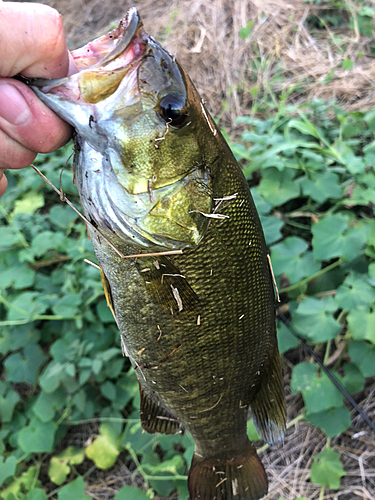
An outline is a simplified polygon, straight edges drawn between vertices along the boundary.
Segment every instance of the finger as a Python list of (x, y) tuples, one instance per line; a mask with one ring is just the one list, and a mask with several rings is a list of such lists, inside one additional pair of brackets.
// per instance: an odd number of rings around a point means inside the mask
[(5, 192), (7, 185), (7, 180), (4, 174), (3, 170), (0, 169), (0, 197)]
[(0, 140), (1, 148), (0, 165), (0, 169), (17, 169), (26, 167), (32, 163), (36, 157), (36, 153), (25, 147), (13, 139), (9, 137), (6, 133), (0, 130)]
[(26, 148), (36, 152), (48, 153), (57, 149), (66, 143), (71, 136), (72, 130), (70, 126), (56, 115), (43, 103), (38, 99), (31, 89), (19, 81), (8, 79), (0, 79), (0, 130), (7, 133), (12, 139), (18, 142)]
[(0, 75), (10, 77), (22, 72), (23, 76), (46, 78), (59, 78), (67, 75), (69, 66), (69, 58), (65, 38), (62, 19), (57, 11), (46, 5), (29, 3), (8, 2), (0, 4), (0, 45), (1, 49), (0, 68)]

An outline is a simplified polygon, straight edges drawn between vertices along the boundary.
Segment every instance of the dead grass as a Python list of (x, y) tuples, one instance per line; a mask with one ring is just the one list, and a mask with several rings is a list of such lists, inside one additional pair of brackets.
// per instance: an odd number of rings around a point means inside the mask
[[(232, 130), (234, 117), (249, 114), (251, 107), (260, 95), (286, 93), (290, 101), (299, 102), (316, 97), (326, 100), (336, 99), (345, 109), (364, 110), (375, 108), (375, 66), (371, 49), (374, 45), (374, 37), (364, 37), (356, 30), (328, 27), (321, 29), (314, 28), (314, 22), (327, 12), (327, 3), (316, 5), (298, 0), (139, 0), (136, 4), (142, 16), (146, 29), (177, 57), (189, 74), (214, 115), (221, 116), (227, 129)], [(270, 482), (269, 500), (279, 500), (280, 496), (292, 500), (299, 496), (314, 500), (371, 500), (375, 498), (375, 439), (361, 419), (353, 414), (353, 425), (347, 432), (331, 441), (331, 446), (340, 451), (346, 473), (338, 491), (324, 490), (309, 481), (309, 471), (313, 456), (322, 450), (326, 441), (323, 433), (304, 421), (289, 430), (283, 447), (265, 450), (262, 454)], [(76, 47), (106, 30), (111, 22), (116, 22), (134, 3), (127, 0), (114, 0), (104, 5), (102, 0), (49, 0), (45, 2), (59, 9), (64, 19), (70, 47)], [(133, 476), (134, 465), (123, 455), (112, 469), (104, 471), (90, 470), (85, 478), (88, 485), (87, 493), (97, 500), (112, 500), (116, 492), (125, 484), (142, 485), (140, 475)], [(361, 397), (361, 404), (371, 418), (375, 420), (375, 389), (373, 379)], [(301, 412), (302, 404), (300, 397), (292, 396), (287, 384), (287, 395), (289, 420), (293, 419)], [(90, 427), (72, 431), (70, 444), (82, 444), (94, 430)], [(344, 15), (354, 18), (364, 2), (348, 0)], [(244, 42), (238, 33), (250, 20), (253, 24), (251, 34)], [(350, 59), (355, 63), (354, 70), (344, 70), (342, 64), (345, 59)], [(375, 0), (368, 0), (365, 4), (375, 6)], [(175, 500), (177, 496), (173, 495), (168, 500)]]
[[(375, 103), (375, 67), (371, 48), (374, 44), (374, 38), (360, 35), (355, 21), (353, 30), (329, 27), (316, 30), (314, 22), (328, 12), (335, 14), (335, 8), (329, 9), (324, 1), (318, 5), (298, 0), (143, 0), (139, 0), (136, 4), (142, 16), (146, 29), (174, 53), (192, 78), (214, 115), (224, 116), (225, 124), (229, 128), (235, 116), (248, 114), (256, 93), (271, 92), (288, 92), (290, 100), (299, 102), (316, 97), (326, 100), (336, 99), (347, 109), (371, 109)], [(111, 22), (116, 22), (134, 2), (127, 0), (113, 0), (105, 9), (101, 0), (44, 0), (60, 10), (63, 15), (70, 45), (77, 46), (105, 30)], [(348, 0), (340, 15), (356, 21), (358, 12), (365, 2)], [(254, 23), (251, 34), (244, 42), (238, 32), (250, 21)], [(354, 70), (344, 70), (341, 63), (348, 58), (355, 62)], [(375, 5), (375, 0), (367, 0), (366, 5)]]

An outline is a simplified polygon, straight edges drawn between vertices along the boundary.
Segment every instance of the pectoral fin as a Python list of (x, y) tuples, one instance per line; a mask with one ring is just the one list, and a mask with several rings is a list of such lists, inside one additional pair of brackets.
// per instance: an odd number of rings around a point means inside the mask
[(138, 259), (136, 264), (140, 273), (144, 278), (146, 287), (155, 298), (161, 306), (169, 310), (174, 314), (185, 313), (183, 312), (193, 313), (197, 313), (199, 301), (198, 297), (188, 282), (186, 276), (182, 275), (178, 268), (165, 256), (158, 256), (160, 257)]
[(108, 280), (104, 273), (104, 272), (100, 266), (100, 272), (104, 293), (106, 299), (107, 305), (110, 309), (115, 320), (117, 325), (117, 319), (115, 314), (110, 285)]
[(281, 372), (280, 358), (276, 345), (270, 354), (269, 359), (268, 369), (262, 374), (259, 388), (254, 398), (250, 404), (253, 414), (254, 425), (262, 439), (271, 445), (283, 442), (286, 428), (286, 407)]
[(139, 390), (140, 388), (140, 418), (143, 429), (150, 433), (156, 433), (175, 434), (181, 431), (180, 421), (178, 419), (170, 410), (163, 405), (158, 397), (151, 391), (142, 387), (140, 383)]

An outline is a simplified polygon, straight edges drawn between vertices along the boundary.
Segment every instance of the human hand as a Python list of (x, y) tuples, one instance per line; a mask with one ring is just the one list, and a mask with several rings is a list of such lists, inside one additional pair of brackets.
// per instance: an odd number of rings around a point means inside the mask
[(47, 153), (56, 150), (68, 141), (71, 135), (71, 127), (54, 114), (25, 84), (10, 78), (20, 73), (27, 78), (62, 78), (69, 74), (70, 61), (61, 17), (57, 11), (45, 5), (32, 3), (2, 2), (0, 6), (0, 47), (1, 51), (0, 64), (0, 196), (5, 192), (7, 182), (2, 169), (9, 168), (16, 169), (25, 167), (32, 163), (38, 152)]

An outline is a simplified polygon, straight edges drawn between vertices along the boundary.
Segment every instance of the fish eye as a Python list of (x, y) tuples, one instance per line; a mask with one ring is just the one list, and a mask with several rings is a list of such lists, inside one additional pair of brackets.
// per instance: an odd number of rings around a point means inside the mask
[(159, 113), (164, 120), (169, 124), (174, 127), (181, 127), (188, 121), (188, 116), (185, 97), (178, 93), (168, 93), (165, 97), (163, 97), (159, 104)]

